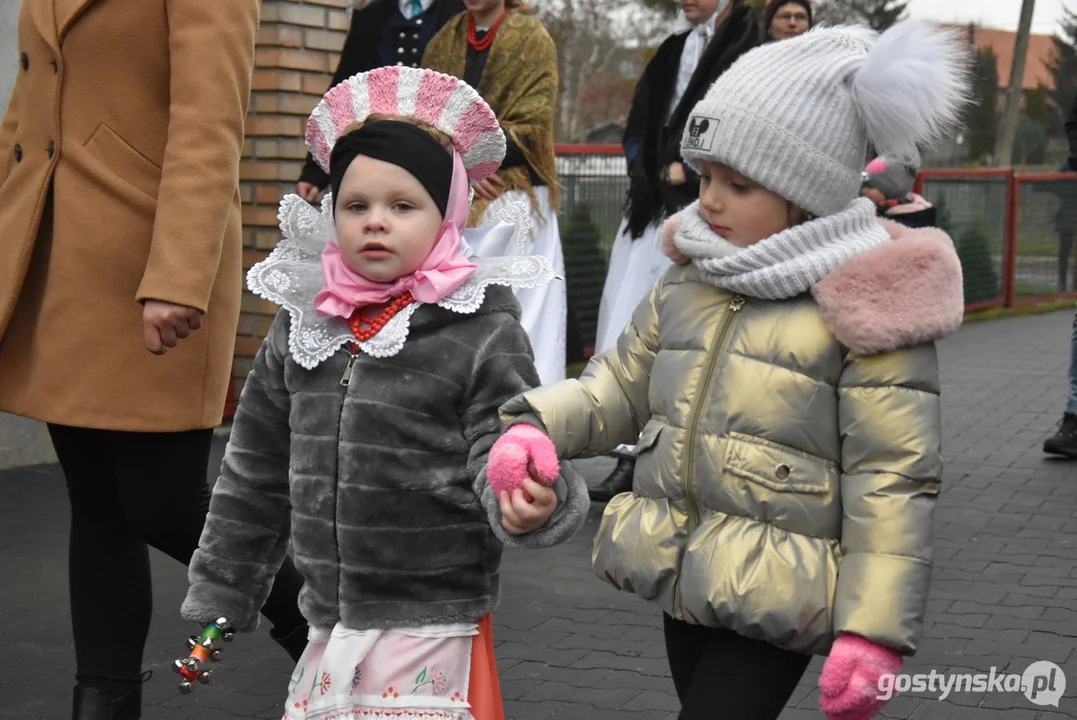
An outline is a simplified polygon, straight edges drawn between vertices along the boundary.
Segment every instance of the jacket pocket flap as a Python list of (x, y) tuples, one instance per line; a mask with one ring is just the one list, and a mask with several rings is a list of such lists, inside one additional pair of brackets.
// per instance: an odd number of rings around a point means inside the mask
[(838, 464), (800, 450), (752, 436), (731, 432), (726, 439), (725, 470), (733, 474), (761, 485), (777, 492), (793, 492), (822, 493), (836, 487), (839, 480), (839, 469)]
[(636, 452), (642, 452), (648, 450), (654, 445), (658, 437), (664, 426), (664, 420), (652, 417), (644, 427), (636, 444)]

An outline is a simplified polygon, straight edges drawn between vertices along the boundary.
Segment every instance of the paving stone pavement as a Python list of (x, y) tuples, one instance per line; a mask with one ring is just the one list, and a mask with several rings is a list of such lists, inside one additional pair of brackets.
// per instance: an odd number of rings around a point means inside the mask
[[(1021, 672), (1035, 659), (1057, 662), (1069, 683), (1058, 708), (1036, 706), (1018, 692), (955, 693), (940, 702), (937, 692), (904, 693), (886, 705), (881, 717), (923, 720), (1052, 720), (1077, 714), (1077, 463), (1045, 459), (1039, 448), (1060, 417), (1065, 397), (1071, 311), (968, 325), (939, 345), (943, 383), (946, 471), (936, 519), (936, 564), (925, 638), (920, 653), (905, 665), (909, 673)], [(594, 505), (586, 528), (570, 542), (549, 551), (507, 552), (503, 565), (503, 602), (495, 614), (497, 653), (509, 720), (675, 720), (678, 704), (668, 675), (658, 613), (647, 604), (606, 587), (589, 572), (589, 548), (602, 508)], [(0, 720), (58, 719), (69, 717), (73, 662), (66, 596), (67, 505), (58, 467), (42, 466), (0, 472), (0, 623), (5, 652), (0, 657)], [(217, 685), (200, 688), (193, 696), (179, 696), (169, 663), (183, 652), (183, 639), (194, 630), (177, 616), (186, 586), (184, 568), (154, 552), (157, 611), (148, 641), (145, 666), (155, 674), (145, 687), (147, 720), (278, 718), (290, 664), (263, 629), (228, 646)], [(820, 719), (815, 686), (822, 661), (815, 659), (780, 720)], [(602, 457), (580, 463), (590, 480), (599, 481), (612, 464)], [(102, 608), (101, 620), (123, 633), (123, 619)]]

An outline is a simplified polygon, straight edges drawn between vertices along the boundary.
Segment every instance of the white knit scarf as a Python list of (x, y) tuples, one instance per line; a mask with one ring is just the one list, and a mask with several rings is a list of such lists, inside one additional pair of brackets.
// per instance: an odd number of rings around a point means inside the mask
[(675, 239), (676, 248), (692, 259), (704, 281), (715, 286), (760, 299), (784, 299), (804, 293), (848, 259), (889, 241), (889, 235), (877, 222), (874, 203), (865, 198), (858, 198), (838, 213), (799, 224), (770, 236), (751, 246), (739, 247), (716, 234), (700, 216), (697, 201), (682, 211)]

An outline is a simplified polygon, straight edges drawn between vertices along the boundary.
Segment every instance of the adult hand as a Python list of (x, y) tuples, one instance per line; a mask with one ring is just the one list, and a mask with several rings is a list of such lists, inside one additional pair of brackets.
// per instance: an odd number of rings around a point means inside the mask
[(683, 164), (675, 161), (668, 166), (667, 173), (668, 181), (670, 185), (680, 185), (686, 183), (686, 176)]
[(155, 300), (147, 300), (143, 306), (144, 340), (147, 350), (156, 355), (163, 355), (170, 348), (176, 347), (179, 341), (188, 337), (190, 333), (200, 328), (202, 323), (202, 311), (193, 308)]
[[(503, 490), (499, 495), (499, 502), (502, 518), (502, 526), (509, 534), (520, 535), (539, 529), (549, 520), (557, 506), (558, 500), (555, 490), (539, 483), (528, 477), (522, 485), (511, 492)], [(533, 498), (529, 503), (524, 494), (528, 494)]]
[(475, 194), (480, 197), (489, 200), (494, 200), (503, 192), (506, 187), (505, 182), (495, 173), (488, 176), (483, 180), (475, 184)]
[(314, 204), (316, 201), (321, 191), (316, 185), (308, 182), (300, 181), (295, 185), (295, 192), (302, 198), (309, 203)]

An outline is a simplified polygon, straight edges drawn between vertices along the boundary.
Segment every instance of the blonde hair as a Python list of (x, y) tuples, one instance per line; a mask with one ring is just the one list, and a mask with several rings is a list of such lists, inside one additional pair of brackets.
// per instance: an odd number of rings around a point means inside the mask
[(380, 121), (396, 121), (410, 124), (424, 131), (436, 139), (450, 155), (454, 152), (455, 148), (451, 137), (439, 129), (423, 120), (412, 116), (376, 113), (368, 115), (365, 120), (354, 122), (345, 127), (341, 135), (345, 135), (361, 128), (367, 124)]

